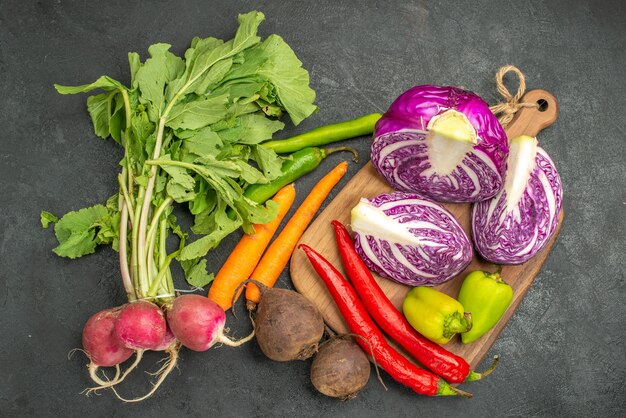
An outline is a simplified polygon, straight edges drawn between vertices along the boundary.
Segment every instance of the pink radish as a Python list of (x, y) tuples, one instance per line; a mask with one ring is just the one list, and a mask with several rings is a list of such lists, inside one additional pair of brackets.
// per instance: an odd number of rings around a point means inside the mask
[(216, 303), (206, 297), (198, 295), (183, 295), (176, 298), (173, 303), (172, 307), (167, 313), (167, 319), (173, 333), (183, 346), (195, 351), (205, 351), (217, 343), (221, 343), (232, 346), (238, 346), (253, 338), (253, 334), (241, 340), (233, 341), (226, 337), (223, 332), (226, 317), (222, 308)]
[(140, 300), (125, 305), (121, 310), (115, 324), (115, 334), (121, 344), (128, 348), (140, 350), (155, 348), (162, 342), (166, 334), (166, 324), (163, 312), (157, 305), (147, 301)]
[(115, 366), (125, 361), (132, 355), (134, 351), (120, 344), (115, 335), (115, 324), (120, 312), (119, 308), (110, 308), (99, 312), (90, 317), (83, 329), (82, 342), (83, 348), (93, 365), (103, 367)]
[(160, 343), (151, 350), (155, 351), (165, 351), (169, 348), (177, 341), (169, 326), (167, 326), (166, 329), (166, 333), (164, 337)]

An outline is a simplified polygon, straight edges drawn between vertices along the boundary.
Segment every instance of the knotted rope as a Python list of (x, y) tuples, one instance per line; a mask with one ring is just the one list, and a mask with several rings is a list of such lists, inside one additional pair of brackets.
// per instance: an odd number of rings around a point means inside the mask
[[(512, 65), (507, 65), (500, 68), (496, 74), (496, 83), (498, 91), (505, 101), (490, 107), (490, 110), (497, 116), (500, 123), (505, 129), (513, 118), (516, 112), (523, 108), (539, 107), (540, 106), (536, 103), (519, 102), (526, 89), (525, 78), (524, 74), (516, 67)], [(511, 95), (509, 91), (505, 86), (503, 81), (504, 75), (510, 72), (512, 72), (516, 74), (519, 80), (519, 86), (515, 95)]]

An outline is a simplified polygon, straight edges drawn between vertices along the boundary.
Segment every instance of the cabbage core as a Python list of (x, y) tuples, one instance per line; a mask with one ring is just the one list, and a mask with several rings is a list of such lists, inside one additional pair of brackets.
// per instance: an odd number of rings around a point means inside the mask
[(430, 119), (427, 129), (428, 133), (426, 139), (428, 157), (431, 167), (423, 173), (426, 175), (448, 175), (454, 171), (464, 158), (473, 148), (477, 141), (477, 136), (476, 131), (464, 114), (453, 109), (450, 109)]

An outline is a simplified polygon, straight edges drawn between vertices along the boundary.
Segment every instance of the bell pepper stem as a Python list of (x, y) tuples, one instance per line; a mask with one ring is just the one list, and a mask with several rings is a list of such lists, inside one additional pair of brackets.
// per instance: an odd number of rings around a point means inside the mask
[(469, 331), (472, 327), (472, 322), (471, 313), (465, 312), (462, 317), (459, 313), (451, 315), (444, 324), (443, 336), (446, 338), (450, 338), (458, 333), (463, 333)]
[(499, 357), (497, 354), (494, 358), (492, 363), (485, 371), (481, 372), (471, 371), (465, 380), (465, 382), (471, 381), (475, 381), (483, 379), (494, 371), (499, 361)]

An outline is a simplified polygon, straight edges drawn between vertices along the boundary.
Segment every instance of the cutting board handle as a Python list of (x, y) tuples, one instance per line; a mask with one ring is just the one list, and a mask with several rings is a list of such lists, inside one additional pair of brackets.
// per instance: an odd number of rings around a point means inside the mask
[(534, 89), (525, 93), (521, 100), (522, 103), (537, 103), (538, 107), (524, 107), (519, 110), (507, 127), (506, 132), (509, 139), (522, 135), (536, 136), (542, 130), (553, 124), (556, 120), (559, 113), (557, 100), (553, 95), (545, 90), (539, 89)]

